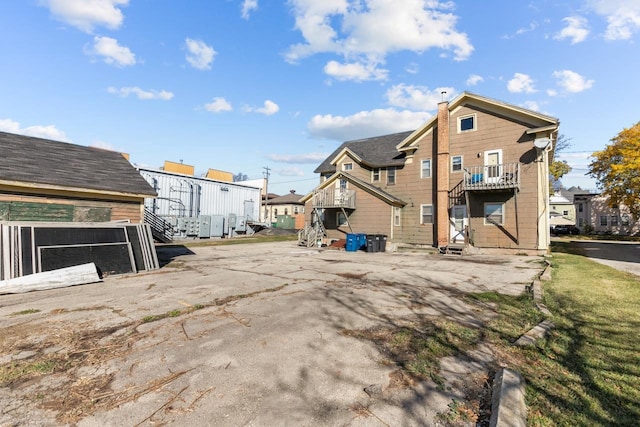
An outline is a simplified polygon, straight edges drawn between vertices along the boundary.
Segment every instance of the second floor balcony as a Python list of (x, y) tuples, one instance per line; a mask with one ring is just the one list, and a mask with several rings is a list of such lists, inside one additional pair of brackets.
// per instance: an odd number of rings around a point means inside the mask
[(336, 188), (325, 188), (327, 189), (316, 190), (313, 192), (312, 201), (312, 206), (315, 208), (335, 208), (356, 209), (356, 190), (351, 190)]
[(500, 190), (520, 188), (520, 163), (503, 163), (505, 164), (472, 166), (464, 168), (463, 190), (467, 191), (483, 191)]

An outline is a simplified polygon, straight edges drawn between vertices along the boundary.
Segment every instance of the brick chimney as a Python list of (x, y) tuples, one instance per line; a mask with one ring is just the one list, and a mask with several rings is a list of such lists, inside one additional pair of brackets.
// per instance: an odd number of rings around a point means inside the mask
[(449, 242), (449, 215), (448, 211), (449, 197), (449, 184), (450, 158), (449, 147), (450, 143), (449, 126), (449, 105), (448, 101), (444, 101), (438, 104), (437, 123), (437, 166), (436, 189), (437, 193), (436, 204), (436, 234), (438, 247), (446, 246)]

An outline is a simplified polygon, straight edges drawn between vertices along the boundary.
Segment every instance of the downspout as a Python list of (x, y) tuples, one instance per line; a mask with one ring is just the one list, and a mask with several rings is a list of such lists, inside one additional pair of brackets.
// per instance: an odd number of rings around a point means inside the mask
[(437, 152), (436, 207), (436, 235), (438, 247), (443, 247), (449, 245), (449, 216), (448, 212), (449, 184), (449, 152), (450, 148), (449, 113), (449, 105), (448, 101), (444, 101), (438, 104), (437, 127)]

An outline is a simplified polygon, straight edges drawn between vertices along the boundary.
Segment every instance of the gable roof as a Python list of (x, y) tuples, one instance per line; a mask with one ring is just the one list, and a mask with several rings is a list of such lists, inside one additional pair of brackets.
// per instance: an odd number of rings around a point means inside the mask
[[(344, 179), (350, 182), (388, 204), (393, 206), (397, 206), (401, 207), (406, 205), (406, 202), (387, 192), (369, 183), (342, 171), (338, 171), (319, 185), (316, 189), (323, 189), (333, 184), (337, 179)], [(313, 196), (313, 191), (312, 191), (299, 200), (304, 203)]]
[(268, 205), (273, 205), (294, 204), (301, 204), (299, 205), (305, 204), (301, 200), (303, 196), (299, 194), (291, 193), (285, 195), (273, 198), (268, 201)]
[(344, 142), (315, 169), (314, 173), (328, 174), (336, 171), (335, 163), (342, 154), (350, 155), (361, 163), (373, 168), (404, 165), (405, 154), (397, 151), (396, 146), (406, 138), (411, 135), (413, 131), (404, 132)]
[[(498, 114), (528, 124), (531, 128), (528, 133), (548, 131), (552, 131), (558, 128), (559, 124), (559, 119), (531, 110), (465, 91), (450, 102), (448, 106), (449, 112), (466, 105), (472, 105), (480, 108), (492, 113)], [(419, 128), (409, 135), (397, 145), (396, 149), (403, 152), (410, 149), (411, 145), (415, 143), (418, 138), (433, 129), (437, 124), (438, 117), (435, 114), (432, 118)]]
[(119, 153), (96, 148), (3, 132), (0, 132), (0, 183), (16, 186), (59, 188), (85, 192), (89, 189), (101, 193), (114, 193), (142, 197), (155, 197), (156, 193), (135, 168)]

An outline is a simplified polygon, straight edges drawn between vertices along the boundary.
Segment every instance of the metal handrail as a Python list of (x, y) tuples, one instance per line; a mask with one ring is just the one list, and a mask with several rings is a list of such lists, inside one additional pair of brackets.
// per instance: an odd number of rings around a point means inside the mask
[(480, 190), (494, 190), (520, 188), (520, 163), (503, 163), (505, 164), (472, 166), (464, 168), (464, 172), (463, 187), (465, 191)]

